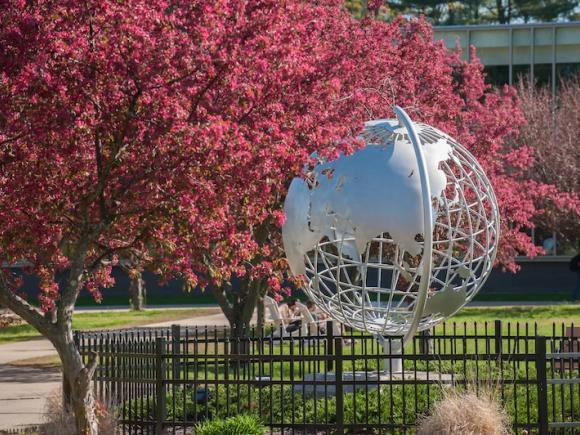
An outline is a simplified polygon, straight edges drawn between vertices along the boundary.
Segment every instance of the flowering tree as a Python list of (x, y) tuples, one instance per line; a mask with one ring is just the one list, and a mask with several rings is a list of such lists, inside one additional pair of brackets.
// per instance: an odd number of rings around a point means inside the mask
[[(328, 29), (323, 13), (327, 5), (312, 7), (299, 1), (282, 3), (272, 0), (191, 1), (184, 4), (158, 0), (148, 2), (103, 0), (83, 2), (38, 0), (33, 2), (3, 1), (0, 17), (0, 247), (0, 264), (4, 266), (23, 261), (42, 280), (38, 306), (18, 293), (18, 279), (6, 268), (0, 275), (0, 303), (16, 312), (52, 342), (59, 354), (79, 433), (97, 434), (90, 380), (95, 369), (94, 357), (86, 366), (74, 344), (71, 326), (76, 298), (84, 286), (99, 300), (102, 288), (112, 284), (111, 267), (128, 258), (136, 274), (145, 264), (162, 275), (185, 275), (191, 284), (225, 281), (245, 263), (266, 254), (266, 247), (256, 244), (258, 231), (270, 220), (271, 202), (261, 204), (275, 182), (251, 183), (278, 172), (284, 157), (268, 160), (272, 151), (306, 157), (305, 143), (329, 142), (331, 138), (350, 135), (349, 124), (338, 123), (341, 108), (347, 113), (348, 102), (336, 103), (325, 114), (324, 106), (338, 97), (340, 82), (324, 80), (324, 71), (341, 60), (341, 53), (331, 53), (322, 33)], [(266, 262), (257, 265), (251, 277), (268, 275)], [(58, 285), (54, 276), (65, 271), (65, 279)]]
[(578, 183), (580, 176), (580, 149), (578, 145), (578, 132), (580, 132), (580, 77), (562, 79), (556, 101), (553, 100), (550, 89), (536, 86), (526, 80), (519, 81), (517, 89), (521, 108), (526, 121), (517, 138), (518, 143), (529, 147), (533, 153), (534, 159), (533, 164), (528, 167), (524, 175), (528, 179), (533, 180), (549, 189), (561, 192), (557, 195), (547, 195), (541, 205), (545, 212), (535, 218), (534, 223), (547, 230), (557, 231), (562, 238), (571, 242), (578, 242), (580, 206), (580, 187)]

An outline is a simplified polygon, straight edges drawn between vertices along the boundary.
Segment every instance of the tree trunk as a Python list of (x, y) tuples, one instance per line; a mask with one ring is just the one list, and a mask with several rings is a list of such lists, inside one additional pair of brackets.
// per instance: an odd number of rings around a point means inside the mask
[(243, 310), (239, 305), (235, 311), (235, 315), (233, 321), (230, 321), (231, 337), (234, 338), (239, 338), (241, 339), (249, 337), (251, 328), (250, 325), (251, 316), (244, 316)]
[(67, 375), (63, 377), (63, 386), (68, 392), (68, 403), (63, 404), (69, 412), (73, 412), (75, 417), (77, 433), (84, 435), (98, 435), (98, 421), (95, 412), (95, 399), (92, 386), (92, 380), (96, 365), (96, 354), (90, 355), (90, 360), (86, 366), (83, 363), (81, 356), (73, 343), (68, 341), (63, 342), (59, 340), (54, 343), (60, 356), (62, 362), (63, 370)]
[(249, 338), (251, 329), (250, 322), (254, 310), (248, 310), (248, 308), (244, 302), (237, 301), (233, 306), (233, 313), (234, 311), (233, 319), (228, 319), (230, 324), (232, 344), (231, 349), (231, 354), (240, 354), (244, 355), (249, 353), (250, 347)]
[(43, 312), (20, 297), (9, 286), (4, 275), (0, 271), (0, 303), (10, 309), (25, 320), (45, 337), (50, 340), (58, 353), (62, 363), (63, 377), (63, 382), (67, 382), (68, 386), (63, 385), (63, 397), (69, 396), (70, 400), (68, 409), (75, 413), (76, 433), (82, 435), (98, 435), (98, 423), (95, 413), (95, 400), (91, 386), (91, 382), (96, 366), (96, 354), (90, 355), (89, 363), (85, 365), (73, 339), (72, 320), (76, 300), (84, 271), (84, 261), (87, 250), (88, 243), (84, 238), (79, 244), (71, 265), (67, 282), (62, 292), (55, 311), (48, 313)]
[(145, 288), (144, 281), (142, 277), (142, 273), (139, 272), (135, 278), (130, 278), (129, 293), (131, 300), (132, 309), (136, 311), (144, 311), (145, 293)]
[(264, 303), (265, 291), (261, 290), (259, 293), (257, 301), (257, 329), (259, 337), (263, 337), (265, 322), (265, 310)]
[(250, 333), (250, 323), (263, 283), (261, 280), (249, 282), (245, 280), (241, 282), (238, 291), (234, 291), (230, 283), (226, 283), (220, 287), (214, 289), (214, 294), (229, 323), (231, 331), (232, 345), (231, 351), (236, 354), (247, 353), (249, 349), (249, 343), (247, 339)]
[(505, 8), (503, 4), (503, 0), (496, 0), (497, 14), (499, 24), (504, 24), (506, 23), (506, 19)]

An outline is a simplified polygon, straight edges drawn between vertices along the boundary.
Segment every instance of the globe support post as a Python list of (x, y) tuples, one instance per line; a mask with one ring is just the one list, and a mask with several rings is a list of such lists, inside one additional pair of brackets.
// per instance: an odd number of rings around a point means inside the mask
[(380, 335), (375, 338), (381, 343), (383, 348), (383, 352), (385, 356), (383, 367), (383, 374), (394, 373), (402, 373), (402, 349), (403, 343), (398, 339), (388, 338)]
[(433, 215), (431, 203), (432, 198), (426, 163), (419, 137), (410, 118), (404, 110), (400, 106), (395, 106), (394, 110), (400, 123), (404, 126), (407, 131), (415, 153), (420, 179), (422, 199), (424, 228), (423, 234), (424, 240), (422, 258), (423, 267), (416, 299), (415, 304), (414, 316), (410, 326), (403, 338), (403, 345), (413, 338), (417, 330), (425, 308), (428, 292), (428, 287), (430, 282), (432, 266)]

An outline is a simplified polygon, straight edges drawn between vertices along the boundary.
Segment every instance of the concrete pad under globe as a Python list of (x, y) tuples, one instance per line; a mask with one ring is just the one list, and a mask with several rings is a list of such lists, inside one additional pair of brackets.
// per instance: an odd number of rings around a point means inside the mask
[[(352, 393), (354, 389), (359, 390), (373, 390), (378, 388), (380, 382), (384, 382), (384, 384), (380, 384), (382, 388), (389, 385), (388, 381), (413, 380), (428, 381), (433, 384), (452, 383), (453, 379), (451, 374), (440, 373), (435, 377), (433, 373), (408, 371), (408, 373), (401, 372), (397, 373), (388, 373), (373, 371), (350, 371), (343, 373), (343, 393)], [(315, 395), (321, 397), (328, 395), (332, 396), (336, 395), (335, 376), (335, 372), (329, 372), (325, 373), (313, 373), (304, 375), (304, 381), (311, 383), (296, 385), (293, 388), (293, 393), (302, 394), (309, 396)]]

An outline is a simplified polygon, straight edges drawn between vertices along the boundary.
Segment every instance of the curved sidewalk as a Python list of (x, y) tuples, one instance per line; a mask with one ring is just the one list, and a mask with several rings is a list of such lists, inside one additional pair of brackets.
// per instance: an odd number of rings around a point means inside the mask
[(61, 381), (61, 374), (58, 369), (52, 368), (25, 366), (16, 366), (8, 363), (19, 360), (56, 355), (56, 351), (48, 340), (42, 339), (31, 340), (0, 345), (0, 431), (9, 429), (24, 425), (34, 425), (42, 422), (46, 398), (60, 387)]

